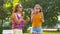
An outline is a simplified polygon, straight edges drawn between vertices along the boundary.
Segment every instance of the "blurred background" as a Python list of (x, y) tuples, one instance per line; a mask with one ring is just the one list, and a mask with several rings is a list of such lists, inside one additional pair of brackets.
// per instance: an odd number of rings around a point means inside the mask
[[(30, 15), (33, 8), (35, 4), (40, 4), (42, 6), (44, 15), (45, 22), (43, 24), (43, 29), (58, 29), (55, 31), (60, 32), (59, 29), (60, 31), (60, 0), (0, 0), (0, 32), (1, 34), (2, 30), (11, 30), (11, 24), (12, 26), (11, 21), (11, 15), (13, 10), (13, 6), (17, 3), (18, 3), (22, 4), (23, 8), (23, 10), (25, 13), (24, 19), (28, 18), (29, 20), (26, 24), (25, 22), (25, 26), (23, 32), (26, 33), (27, 32), (28, 34), (27, 30), (30, 26), (31, 27)], [(51, 30), (49, 33), (53, 34), (53, 32)], [(43, 34), (46, 33), (48, 32), (43, 32)], [(54, 32), (56, 34), (60, 34), (55, 32)]]

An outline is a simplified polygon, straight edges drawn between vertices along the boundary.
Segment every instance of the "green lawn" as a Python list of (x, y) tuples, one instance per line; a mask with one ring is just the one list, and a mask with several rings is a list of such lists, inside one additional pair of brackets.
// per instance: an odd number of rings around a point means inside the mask
[[(43, 32), (43, 34), (60, 34), (60, 32)], [(26, 34), (30, 34), (28, 33), (23, 33)]]
[(43, 34), (60, 34), (60, 32), (43, 32)]

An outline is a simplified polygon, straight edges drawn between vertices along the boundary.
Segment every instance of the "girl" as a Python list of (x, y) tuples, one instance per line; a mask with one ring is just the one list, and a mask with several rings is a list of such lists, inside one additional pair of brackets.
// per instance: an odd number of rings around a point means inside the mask
[(44, 18), (41, 6), (38, 4), (36, 4), (32, 13), (31, 12), (31, 16), (32, 26), (32, 34), (42, 34), (42, 22), (44, 22)]
[(11, 34), (22, 34), (22, 30), (24, 26), (24, 22), (22, 9), (22, 5), (20, 4), (16, 4), (14, 8), (13, 7), (12, 18), (12, 28), (13, 32), (12, 30), (13, 33)]

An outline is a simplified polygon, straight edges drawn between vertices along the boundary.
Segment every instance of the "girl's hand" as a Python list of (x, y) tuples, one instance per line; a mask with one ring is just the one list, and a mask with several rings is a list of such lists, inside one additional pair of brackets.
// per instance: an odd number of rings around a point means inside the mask
[(20, 18), (18, 22), (16, 23), (19, 24), (22, 22), (20, 21), (24, 21), (23, 18)]
[(28, 23), (30, 20), (30, 18), (28, 16), (27, 19)]
[(18, 21), (17, 24), (20, 24), (20, 21)]
[(43, 18), (42, 21), (43, 22), (44, 22)]
[(30, 21), (30, 18), (28, 16), (27, 19), (24, 20), (24, 23), (26, 23)]
[(45, 19), (41, 18), (41, 21), (44, 22), (44, 20)]

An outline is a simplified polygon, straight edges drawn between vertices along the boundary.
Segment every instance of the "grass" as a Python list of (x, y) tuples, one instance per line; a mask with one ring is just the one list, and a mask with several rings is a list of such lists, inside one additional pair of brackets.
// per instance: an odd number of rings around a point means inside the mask
[[(60, 32), (56, 31), (58, 32), (44, 32), (41, 34), (60, 34)], [(30, 34), (28, 33), (23, 33), (26, 34)]]
[(60, 32), (43, 32), (43, 34), (60, 34)]

